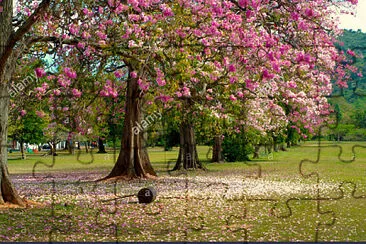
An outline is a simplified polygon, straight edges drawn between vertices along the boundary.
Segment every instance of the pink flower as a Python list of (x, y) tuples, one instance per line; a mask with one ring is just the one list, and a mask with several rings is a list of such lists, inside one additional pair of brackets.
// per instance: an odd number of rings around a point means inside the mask
[(37, 77), (40, 78), (46, 75), (46, 73), (43, 68), (36, 68), (35, 71)]
[(38, 87), (34, 89), (36, 90), (35, 91), (39, 92), (40, 93), (44, 93), (45, 91), (46, 90), (42, 87)]
[(244, 96), (244, 95), (240, 90), (238, 93), (237, 91), (237, 96), (241, 98), (245, 97)]
[(162, 12), (164, 17), (169, 17), (174, 15), (174, 14), (171, 8), (165, 4), (162, 4), (160, 8), (161, 8)]
[(296, 82), (292, 80), (288, 82), (288, 87), (291, 88), (296, 88), (297, 86)]
[(104, 90), (103, 89), (100, 93), (100, 96), (103, 97), (108, 97), (109, 96), (109, 92)]
[(307, 17), (311, 17), (315, 16), (315, 14), (313, 10), (314, 9), (308, 8), (305, 10), (305, 15), (306, 13)]
[(113, 25), (113, 20), (108, 20), (104, 23), (107, 25)]
[(240, 7), (245, 8), (247, 7), (250, 1), (251, 0), (238, 0), (238, 3)]
[(133, 78), (137, 78), (137, 74), (134, 70), (132, 73), (131, 71), (131, 77)]
[(237, 99), (234, 95), (230, 95), (229, 99), (233, 101), (236, 101)]
[(350, 4), (357, 5), (358, 4), (358, 0), (347, 0), (352, 3)]
[(81, 92), (77, 89), (74, 88), (72, 91), (73, 96), (77, 98), (81, 97), (82, 93), (83, 92)]
[(90, 16), (94, 15), (92, 14), (94, 13), (90, 10), (86, 8), (84, 8), (83, 11), (84, 14)]
[(291, 17), (294, 21), (298, 21), (299, 17), (300, 17), (298, 13), (294, 12), (291, 13)]
[(192, 82), (197, 83), (199, 82), (199, 79), (195, 77), (192, 77), (191, 80)]
[(49, 85), (47, 83), (43, 83), (42, 86), (42, 88), (47, 89), (49, 88)]
[(231, 64), (230, 64), (228, 69), (230, 73), (231, 72), (235, 72), (236, 70), (236, 69), (235, 65)]
[(186, 97), (190, 97), (191, 95), (190, 90), (191, 89), (187, 87), (183, 87), (183, 91), (182, 95)]
[(166, 81), (164, 79), (158, 78), (156, 79), (158, 80), (156, 80), (159, 86), (165, 86), (166, 85)]
[(71, 79), (76, 79), (77, 77), (77, 73), (71, 69), (69, 68), (64, 68), (64, 71), (67, 77), (69, 77)]
[(58, 84), (61, 86), (66, 88), (66, 87), (70, 86), (71, 82), (69, 79), (65, 79), (65, 77), (60, 77), (58, 80)]
[(113, 0), (108, 0), (108, 4), (110, 7), (114, 7), (115, 5), (115, 1)]
[(61, 91), (57, 89), (53, 91), (54, 95), (59, 96), (61, 93)]
[(85, 30), (82, 34), (82, 38), (85, 39), (87, 39), (91, 38), (91, 35), (87, 32)]
[(157, 82), (159, 86), (165, 86), (166, 84), (166, 82), (164, 78), (164, 74), (159, 68), (155, 68), (157, 79), (156, 77), (156, 82)]
[(79, 42), (77, 45), (78, 48), (83, 49), (85, 48), (85, 43), (83, 42)]
[(229, 79), (231, 84), (232, 84), (236, 83), (237, 79), (237, 77), (233, 76), (235, 77), (230, 77), (230, 79)]
[(355, 56), (355, 52), (349, 49), (347, 50), (347, 54), (349, 54), (351, 56)]
[(45, 115), (46, 114), (42, 111), (36, 111), (36, 115), (41, 118), (43, 118)]
[(22, 110), (21, 109), (20, 114), (22, 117), (26, 115), (28, 113), (24, 110)]
[(101, 32), (102, 31), (97, 31), (96, 33), (100, 39), (104, 40), (107, 39), (107, 35), (106, 34)]
[(123, 75), (122, 71), (118, 70), (114, 72), (115, 77), (117, 78), (121, 78)]
[(141, 79), (137, 79), (139, 80), (137, 82), (139, 86), (142, 91), (146, 91), (148, 90), (150, 85), (148, 85), (150, 84), (145, 82)]
[(262, 73), (263, 75), (263, 79), (266, 80), (272, 79), (274, 76), (274, 74), (268, 73), (270, 72), (266, 69), (264, 69)]
[(71, 26), (70, 24), (69, 30), (72, 35), (74, 35), (78, 34), (79, 30), (79, 27), (73, 24)]
[(213, 97), (209, 96), (211, 95), (206, 95), (206, 99), (210, 101), (213, 100)]
[(158, 96), (154, 99), (159, 99), (160, 100), (164, 103), (166, 103), (174, 100), (174, 99), (167, 95), (162, 95)]

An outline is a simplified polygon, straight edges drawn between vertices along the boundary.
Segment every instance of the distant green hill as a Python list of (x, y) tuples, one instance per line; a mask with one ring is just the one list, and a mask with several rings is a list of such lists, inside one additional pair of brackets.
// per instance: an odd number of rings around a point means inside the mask
[(338, 40), (342, 43), (336, 44), (338, 49), (345, 52), (349, 49), (361, 56), (353, 59), (354, 64), (364, 76), (360, 77), (355, 74), (351, 76), (351, 80), (348, 84), (349, 88), (339, 89), (334, 84), (334, 90), (331, 98), (329, 98), (329, 102), (335, 107), (335, 110), (339, 112), (339, 126), (335, 129), (328, 133), (333, 139), (350, 140), (366, 140), (366, 33), (359, 31), (345, 30), (343, 35)]
[[(353, 103), (357, 103), (360, 98), (366, 97), (366, 37), (366, 33), (359, 31), (345, 30), (343, 35), (339, 38), (340, 44), (336, 44), (337, 48), (345, 52), (349, 49), (353, 51), (362, 56), (363, 57), (358, 57), (353, 59), (354, 65), (359, 68), (360, 71), (363, 75), (363, 77), (358, 77), (355, 73), (352, 77), (352, 81), (349, 84), (348, 88), (341, 91), (338, 89), (334, 89), (334, 95), (342, 94), (348, 102)], [(363, 99), (360, 100), (364, 101)]]

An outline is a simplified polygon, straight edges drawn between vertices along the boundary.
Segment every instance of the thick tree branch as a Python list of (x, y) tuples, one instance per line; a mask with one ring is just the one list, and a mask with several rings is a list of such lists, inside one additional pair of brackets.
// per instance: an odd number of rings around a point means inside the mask
[(3, 54), (0, 58), (0, 76), (5, 72), (4, 68), (9, 58), (12, 54), (14, 48), (18, 41), (20, 41), (24, 36), (26, 34), (30, 31), (31, 28), (38, 20), (44, 13), (48, 8), (50, 4), (50, 0), (43, 0), (36, 10), (34, 12), (16, 32), (11, 35), (8, 42), (6, 46), (5, 52)]
[(12, 35), (10, 40), (9, 43), (9, 47), (13, 48), (17, 42), (23, 38), (26, 33), (28, 33), (31, 28), (39, 19), (44, 13), (48, 8), (50, 4), (50, 0), (43, 0), (38, 7), (34, 12), (16, 32)]

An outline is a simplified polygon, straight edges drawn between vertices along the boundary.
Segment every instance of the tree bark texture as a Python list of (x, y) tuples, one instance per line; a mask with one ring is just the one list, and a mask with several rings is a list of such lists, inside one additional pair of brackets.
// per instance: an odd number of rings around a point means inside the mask
[(24, 144), (21, 140), (20, 145), (21, 157), (22, 159), (26, 159), (26, 156), (24, 150)]
[(96, 153), (107, 153), (105, 149), (104, 143), (102, 139), (99, 137), (98, 140), (98, 152)]
[(224, 158), (222, 152), (222, 136), (220, 135), (218, 135), (214, 137), (213, 151), (212, 158), (212, 162), (217, 162), (219, 163), (224, 162)]
[(150, 162), (147, 150), (143, 142), (143, 131), (141, 127), (142, 113), (141, 106), (142, 108), (142, 96), (136, 79), (130, 77), (127, 85), (126, 106), (124, 124), (123, 128), (120, 152), (115, 165), (110, 174), (105, 179), (116, 177), (120, 177), (128, 179), (137, 178), (148, 178), (152, 176), (157, 176)]
[(259, 154), (260, 146), (262, 145), (259, 144), (257, 144), (254, 146), (253, 159), (258, 159), (259, 158)]
[(204, 169), (203, 165), (202, 164), (199, 160), (197, 150), (195, 138), (193, 125), (191, 123), (187, 122), (182, 122), (180, 126), (180, 146), (178, 158), (175, 166), (172, 170), (180, 170), (182, 167), (187, 170), (188, 169)]
[(7, 202), (24, 206), (24, 201), (20, 197), (14, 187), (10, 180), (7, 164), (7, 147), (8, 125), (8, 120), (9, 98), (8, 85), (1, 81), (0, 86), (0, 146), (0, 204)]
[(10, 99), (9, 90), (9, 86), (12, 75), (15, 68), (15, 64), (16, 60), (8, 45), (12, 31), (12, 18), (13, 0), (2, 0), (3, 11), (0, 15), (0, 66), (0, 205), (7, 202), (24, 206), (25, 202), (21, 199), (10, 180), (7, 164), (7, 149), (8, 127), (9, 103)]

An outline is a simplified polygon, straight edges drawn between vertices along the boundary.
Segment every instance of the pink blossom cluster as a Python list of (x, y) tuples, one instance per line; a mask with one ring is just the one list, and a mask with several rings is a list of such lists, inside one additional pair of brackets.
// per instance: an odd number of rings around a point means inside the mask
[(118, 93), (115, 84), (110, 80), (106, 80), (106, 84), (103, 87), (99, 94), (103, 97), (110, 97), (114, 98), (118, 97)]
[[(261, 131), (268, 131), (283, 128), (290, 122), (297, 126), (312, 131), (323, 122), (330, 108), (324, 98), (332, 92), (331, 79), (337, 80), (339, 86), (346, 87), (351, 74), (358, 71), (350, 65), (343, 65), (348, 58), (356, 55), (355, 51), (349, 50), (344, 54), (338, 52), (334, 45), (334, 34), (340, 34), (337, 24), (331, 17), (333, 3), (341, 7), (341, 2), (311, 0), (307, 1), (253, 0), (230, 1), (202, 0), (195, 1), (181, 0), (174, 2), (155, 0), (109, 0), (105, 6), (89, 3), (79, 9), (75, 9), (77, 19), (60, 30), (57, 17), (46, 15), (43, 19), (47, 24), (39, 24), (39, 32), (43, 34), (76, 41), (74, 45), (65, 45), (59, 53), (66, 61), (61, 73), (48, 82), (58, 81), (50, 88), (38, 87), (36, 91), (43, 95), (51, 88), (51, 98), (57, 100), (64, 93), (81, 100), (83, 94), (94, 93), (102, 97), (120, 98), (123, 85), (115, 81), (137, 82), (140, 97), (152, 92), (154, 98), (166, 103), (176, 103), (184, 113), (189, 109), (184, 105), (185, 101), (202, 102), (202, 106), (208, 106), (218, 113), (231, 112), (229, 117), (241, 116), (244, 110), (249, 125)], [(76, 72), (72, 67), (79, 60), (85, 60), (101, 70), (96, 82), (92, 81), (92, 89), (78, 76), (83, 76), (81, 69)], [(104, 73), (103, 67), (97, 66), (108, 58), (117, 56), (126, 64), (126, 70), (118, 70), (110, 74)], [(39, 78), (46, 76), (43, 69), (39, 68), (34, 71)], [(357, 4), (358, 0), (347, 0), (351, 4)]]

